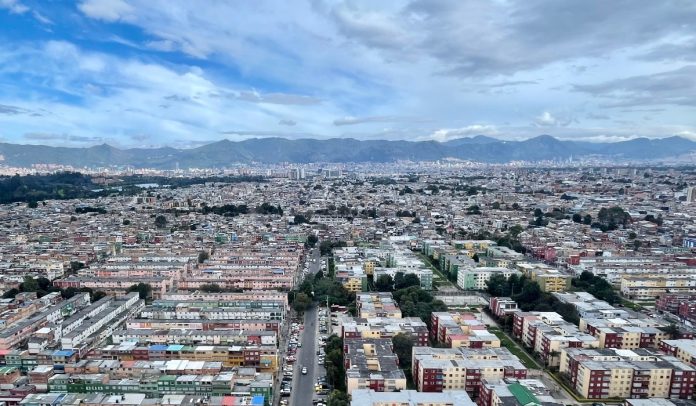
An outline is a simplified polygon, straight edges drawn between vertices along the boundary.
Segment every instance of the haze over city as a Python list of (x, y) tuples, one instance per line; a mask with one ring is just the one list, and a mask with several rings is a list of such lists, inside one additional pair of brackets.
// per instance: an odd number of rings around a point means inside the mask
[(693, 95), (696, 91), (696, 4), (691, 1), (484, 1), (329, 1), (325, 0), (216, 2), (112, 0), (57, 1), (1, 0), (0, 9), (0, 140), (13, 143), (84, 146), (106, 143), (119, 147), (150, 146), (192, 147), (222, 139), (239, 140), (254, 137), (431, 140), (444, 141), (463, 136), (485, 135), (505, 139), (527, 139), (544, 133), (566, 140), (617, 141), (638, 137), (696, 136), (696, 118)]

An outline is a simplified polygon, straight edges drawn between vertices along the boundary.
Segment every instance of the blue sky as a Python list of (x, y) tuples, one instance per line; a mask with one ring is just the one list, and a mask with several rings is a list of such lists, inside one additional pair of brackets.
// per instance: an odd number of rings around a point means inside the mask
[(593, 0), (571, 1), (543, 0), (477, 0), (349, 1), (329, 0), (255, 1), (93, 0), (0, 0), (0, 142), (82, 146), (107, 143), (117, 146), (157, 146), (192, 147), (223, 138), (236, 140), (254, 137), (318, 138), (347, 137), (366, 139), (442, 140), (482, 134), (504, 139), (523, 139), (546, 133), (562, 139), (606, 141), (679, 135), (696, 140), (696, 1)]

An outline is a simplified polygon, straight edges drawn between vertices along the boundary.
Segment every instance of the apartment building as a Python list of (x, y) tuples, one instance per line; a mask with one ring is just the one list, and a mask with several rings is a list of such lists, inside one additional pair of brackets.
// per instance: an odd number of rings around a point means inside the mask
[(514, 313), (520, 311), (517, 302), (508, 297), (491, 297), (489, 301), (489, 308), (496, 317), (501, 318)]
[(656, 398), (689, 399), (693, 395), (696, 382), (696, 369), (673, 356), (663, 355), (651, 350), (643, 349), (628, 350), (620, 349), (589, 349), (570, 348), (562, 350), (560, 372), (567, 375), (572, 386), (580, 396), (590, 399), (631, 398)]
[(139, 293), (135, 292), (119, 298), (105, 297), (88, 307), (75, 314), (63, 322), (63, 329), (60, 341), (62, 350), (83, 348), (110, 336), (114, 330), (144, 306), (144, 301), (140, 300)]
[(399, 334), (403, 334), (411, 337), (415, 345), (424, 346), (428, 345), (428, 329), (426, 324), (421, 319), (416, 317), (396, 318), (381, 317), (373, 318), (356, 318), (345, 316), (338, 318), (338, 322), (341, 329), (341, 334), (344, 340), (358, 338), (375, 338), (390, 339)]
[(177, 328), (160, 330), (154, 329), (122, 330), (124, 329), (114, 331), (112, 335), (112, 341), (116, 344), (130, 341), (144, 343), (176, 344), (195, 345), (199, 344), (210, 345), (268, 345), (273, 346), (277, 345), (277, 334), (272, 331), (230, 330), (182, 330)]
[(533, 281), (536, 281), (539, 285), (541, 290), (545, 292), (564, 292), (570, 289), (571, 282), (573, 275), (564, 273), (557, 269), (542, 263), (519, 262), (514, 265), (516, 269), (521, 272)]
[(471, 268), (466, 268), (458, 270), (457, 285), (463, 289), (468, 290), (485, 290), (487, 287), (487, 281), (495, 274), (501, 275), (506, 278), (508, 278), (512, 275), (520, 275), (521, 273), (516, 270), (504, 267), (475, 267)]
[(691, 303), (696, 303), (696, 294), (670, 294), (662, 294), (656, 301), (655, 308), (660, 311), (667, 312), (678, 315), (680, 310), (680, 306), (684, 303), (689, 303), (689, 308)]
[(477, 406), (494, 406), (498, 405), (515, 406), (538, 405), (545, 405), (549, 406), (556, 405), (560, 406), (564, 404), (552, 397), (549, 390), (539, 379), (516, 379), (506, 378), (504, 379), (483, 379), (481, 384), (479, 396), (476, 401)]
[(630, 313), (625, 309), (614, 307), (605, 301), (595, 298), (592, 294), (585, 292), (569, 292), (565, 293), (554, 293), (554, 296), (563, 303), (571, 304), (576, 310), (581, 318), (607, 319), (616, 318), (626, 318), (630, 317)]
[(221, 319), (151, 319), (135, 318), (126, 321), (126, 329), (156, 329), (154, 330), (167, 329), (204, 330), (217, 330), (217, 329), (230, 330), (272, 331), (278, 333), (280, 330), (281, 320), (249, 320), (237, 319), (233, 320)]
[(465, 391), (444, 391), (440, 393), (425, 393), (412, 390), (403, 390), (399, 392), (377, 392), (373, 390), (365, 389), (357, 389), (352, 392), (351, 399), (352, 397), (351, 406), (474, 406), (475, 404)]
[(143, 345), (133, 342), (127, 342), (114, 345), (109, 345), (92, 350), (86, 355), (86, 359), (111, 359), (125, 361), (165, 361), (182, 359), (193, 361), (221, 362), (224, 368), (254, 368), (266, 372), (275, 372), (278, 366), (278, 349), (273, 346), (256, 346), (252, 345), (242, 346), (220, 346), (198, 345), (192, 346), (177, 344), (164, 345), (160, 344), (150, 345)]
[(631, 299), (644, 300), (653, 300), (666, 293), (685, 294), (696, 294), (696, 279), (693, 274), (688, 274), (678, 273), (678, 270), (674, 270), (673, 273), (659, 274), (649, 274), (638, 276), (625, 275), (620, 278), (620, 290), (623, 295)]
[(495, 348), (500, 347), (500, 339), (495, 335), (488, 331), (485, 324), (474, 313), (434, 312), (431, 315), (431, 339), (438, 343), (446, 345), (451, 348), (467, 347), (468, 348)]
[(666, 339), (659, 342), (659, 349), (667, 354), (675, 356), (687, 364), (696, 366), (696, 340), (689, 339), (667, 340)]
[(596, 337), (582, 332), (574, 324), (567, 322), (557, 312), (518, 312), (513, 314), (513, 336), (540, 356), (547, 366), (557, 366), (560, 361), (560, 351), (564, 348), (591, 348), (599, 346), (599, 341)]
[(447, 348), (413, 347), (412, 370), (414, 382), (418, 390), (422, 392), (441, 392), (445, 390), (465, 390), (470, 396), (477, 397), (483, 379), (526, 378), (527, 370), (517, 358), (505, 348), (472, 349), (466, 348)]
[(397, 304), (394, 300), (392, 294), (388, 292), (370, 292), (368, 293), (358, 293), (356, 296), (356, 303), (358, 315), (359, 318), (373, 318), (377, 317), (398, 318), (402, 318), (402, 313)]
[(599, 348), (633, 349), (642, 348), (658, 348), (660, 341), (669, 338), (668, 334), (659, 328), (666, 327), (666, 323), (653, 318), (630, 319), (614, 318), (612, 319), (581, 319), (579, 325), (580, 330), (585, 332), (597, 338), (599, 342)]
[[(361, 339), (349, 339), (344, 342), (344, 366), (346, 370), (346, 383), (348, 395), (357, 389), (369, 389), (379, 392), (392, 392), (406, 389), (406, 379), (403, 370), (399, 368), (397, 356), (393, 352), (391, 339)], [(426, 347), (413, 347), (417, 348), (428, 348)]]
[(34, 315), (12, 324), (0, 330), (0, 350), (8, 350), (13, 348), (24, 342), (37, 332), (37, 331), (51, 323), (58, 323), (62, 318), (67, 317), (73, 314), (81, 308), (89, 304), (90, 300), (88, 293), (80, 293), (75, 296), (67, 300), (59, 302), (57, 304), (48, 306)]
[(171, 276), (167, 277), (163, 276), (143, 277), (117, 278), (90, 276), (70, 276), (66, 278), (54, 281), (54, 286), (64, 289), (71, 287), (78, 289), (83, 288), (89, 288), (95, 291), (102, 291), (113, 296), (119, 296), (124, 294), (131, 286), (143, 283), (150, 285), (152, 289), (152, 297), (157, 299), (172, 288), (174, 281)]

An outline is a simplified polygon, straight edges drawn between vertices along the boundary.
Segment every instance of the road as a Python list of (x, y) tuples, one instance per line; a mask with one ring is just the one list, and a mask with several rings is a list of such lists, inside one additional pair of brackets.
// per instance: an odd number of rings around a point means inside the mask
[[(314, 387), (319, 370), (316, 353), (317, 349), (317, 332), (318, 328), (317, 313), (317, 309), (315, 306), (305, 311), (304, 324), (304, 328), (301, 340), (302, 346), (299, 350), (297, 360), (295, 364), (295, 373), (293, 379), (293, 386), (290, 405), (298, 406), (307, 406), (312, 405), (313, 397), (315, 392)], [(307, 375), (301, 374), (302, 367), (307, 367)]]

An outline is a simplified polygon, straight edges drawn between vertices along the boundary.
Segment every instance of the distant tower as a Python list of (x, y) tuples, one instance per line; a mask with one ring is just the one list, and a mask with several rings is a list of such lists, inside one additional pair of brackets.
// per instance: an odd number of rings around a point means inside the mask
[(687, 187), (687, 196), (686, 203), (689, 204), (696, 202), (696, 187), (691, 186), (693, 187)]

